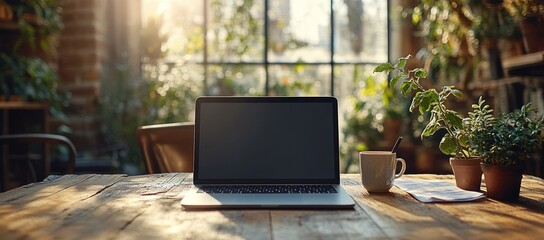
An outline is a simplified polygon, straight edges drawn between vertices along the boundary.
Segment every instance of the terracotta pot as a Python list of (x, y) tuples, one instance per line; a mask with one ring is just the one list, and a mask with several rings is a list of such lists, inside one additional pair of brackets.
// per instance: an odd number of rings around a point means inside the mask
[(480, 158), (470, 158), (466, 159), (462, 158), (450, 158), (450, 164), (454, 173), (457, 187), (465, 190), (472, 191), (480, 191), (481, 182), (482, 176), (482, 171), (480, 165)]
[(500, 200), (514, 200), (519, 197), (521, 182), (523, 171), (523, 166), (506, 166), (487, 164), (482, 163), (481, 166), (484, 176), (485, 183), (487, 191), (486, 196), (493, 199)]

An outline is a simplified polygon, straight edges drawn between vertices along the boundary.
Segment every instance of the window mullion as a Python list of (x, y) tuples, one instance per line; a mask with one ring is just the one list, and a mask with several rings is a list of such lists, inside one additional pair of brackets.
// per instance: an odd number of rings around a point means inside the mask
[(265, 77), (265, 95), (268, 96), (269, 94), (269, 59), (268, 55), (269, 33), (269, 19), (268, 12), (269, 4), (269, 0), (264, 0), (264, 51), (263, 55), (264, 59)]
[(330, 91), (331, 96), (334, 96), (334, 76), (335, 78), (334, 69), (334, 65), (335, 67), (334, 60), (334, 53), (335, 55), (334, 48), (334, 29), (335, 31), (334, 24), (334, 10), (333, 8), (334, 0), (330, 0), (330, 72), (331, 70), (330, 79), (330, 85), (331, 83), (330, 89), (331, 93)]
[(204, 20), (203, 23), (203, 41), (204, 46), (203, 53), (204, 76), (203, 83), (203, 87), (204, 95), (209, 95), (208, 88), (208, 68), (209, 70), (208, 61), (208, 8), (207, 10), (208, 4), (208, 0), (204, 0), (203, 3), (204, 4), (203, 9)]

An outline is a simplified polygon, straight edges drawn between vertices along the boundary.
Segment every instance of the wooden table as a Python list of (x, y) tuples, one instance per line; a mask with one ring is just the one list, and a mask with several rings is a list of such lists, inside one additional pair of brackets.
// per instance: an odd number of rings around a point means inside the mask
[[(43, 182), (31, 184), (0, 194), (0, 239), (363, 239), (367, 238), (378, 239), (449, 239), (541, 239), (544, 234), (544, 180), (524, 175), (519, 202), (506, 203), (487, 199), (468, 203), (439, 203), (427, 204), (418, 202), (406, 193), (394, 187), (389, 194), (370, 195), (360, 186), (359, 175), (342, 175), (342, 184), (358, 203), (354, 210), (252, 210), (184, 211), (179, 203), (192, 184), (192, 175), (185, 173), (134, 176), (114, 175), (77, 175), (53, 176)], [(402, 178), (439, 179), (453, 183), (452, 175), (407, 175)]]

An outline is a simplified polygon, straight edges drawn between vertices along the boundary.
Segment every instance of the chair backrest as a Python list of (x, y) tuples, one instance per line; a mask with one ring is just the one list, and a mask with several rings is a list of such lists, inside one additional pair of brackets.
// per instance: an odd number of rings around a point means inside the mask
[(143, 126), (139, 127), (138, 132), (138, 141), (148, 174), (172, 172), (193, 172), (193, 166), (194, 131), (194, 123), (174, 123), (170, 124), (163, 124)]
[[(66, 173), (74, 173), (76, 155), (77, 153), (74, 145), (69, 139), (63, 136), (54, 134), (48, 134), (34, 133), (32, 134), (18, 134), (0, 135), (0, 145), (2, 154), (0, 162), (5, 165), (1, 168), (2, 176), (0, 180), (0, 191), (8, 190), (12, 187), (17, 187), (12, 184), (26, 184), (26, 183), (39, 181), (38, 177), (47, 177), (50, 173), (50, 169), (49, 150), (45, 149), (40, 159), (42, 159), (44, 163), (38, 164), (42, 167), (36, 167), (31, 159), (26, 157), (16, 158), (17, 161), (22, 160), (26, 163), (20, 162), (23, 166), (26, 165), (26, 169), (15, 168), (7, 167), (9, 155), (8, 153), (10, 149), (7, 147), (11, 144), (45, 144), (47, 148), (51, 144), (57, 144), (65, 146), (68, 150), (68, 155), (69, 153), (66, 169)], [(18, 179), (10, 179), (10, 175), (16, 176)], [(29, 175), (29, 178), (21, 176), (19, 175)], [(16, 172), (12, 172), (13, 169)]]

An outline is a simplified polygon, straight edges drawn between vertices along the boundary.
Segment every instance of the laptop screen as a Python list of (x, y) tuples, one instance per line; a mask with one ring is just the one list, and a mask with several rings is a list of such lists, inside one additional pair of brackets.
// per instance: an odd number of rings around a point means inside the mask
[(332, 97), (202, 97), (197, 99), (196, 109), (195, 142), (195, 165), (194, 180), (195, 184), (262, 183), (339, 183), (338, 134), (337, 101)]

